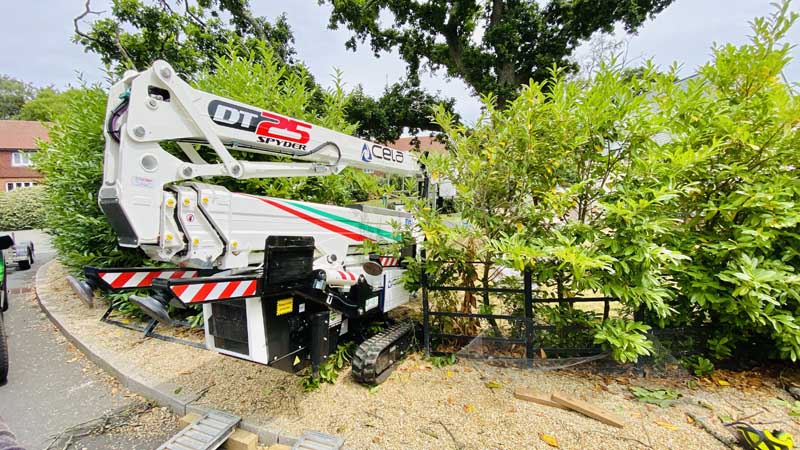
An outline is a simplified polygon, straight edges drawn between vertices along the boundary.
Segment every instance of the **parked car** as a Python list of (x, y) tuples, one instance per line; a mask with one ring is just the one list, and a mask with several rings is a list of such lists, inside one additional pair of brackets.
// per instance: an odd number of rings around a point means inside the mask
[(4, 257), (6, 249), (13, 247), (14, 243), (13, 238), (7, 234), (0, 237), (0, 279), (2, 284), (0, 286), (0, 385), (6, 384), (9, 366), (9, 359), (6, 332), (4, 326), (4, 320), (3, 313), (8, 310), (9, 306), (7, 280), (7, 276), (5, 268), (5, 261)]
[[(11, 247), (7, 249), (4, 256), (7, 263), (16, 263), (20, 270), (25, 270), (30, 269), (34, 262), (34, 245), (33, 241), (20, 241), (14, 243)], [(15, 240), (13, 232), (10, 239)]]

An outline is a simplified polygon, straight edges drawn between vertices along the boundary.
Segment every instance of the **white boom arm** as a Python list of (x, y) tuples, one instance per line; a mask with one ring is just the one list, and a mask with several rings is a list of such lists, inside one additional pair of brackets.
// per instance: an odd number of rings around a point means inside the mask
[[(224, 176), (243, 178), (335, 175), (348, 166), (404, 176), (420, 176), (422, 171), (415, 155), (194, 89), (180, 78), (168, 63), (158, 60), (144, 72), (129, 71), (112, 87), (109, 97), (104, 134), (106, 139), (103, 185), (99, 193), (99, 203), (115, 230), (122, 246), (143, 248), (152, 258), (195, 267), (235, 268), (257, 263), (267, 235), (314, 235), (321, 256), (345, 258), (348, 246), (366, 240), (391, 240), (390, 219), (380, 213), (235, 194), (219, 186), (190, 182), (197, 177)], [(228, 149), (286, 157), (293, 160), (284, 162), (244, 161), (235, 159)], [(213, 149), (220, 163), (207, 163), (196, 151), (195, 144), (205, 145)], [(183, 161), (161, 147), (161, 142), (176, 142), (186, 157)]]

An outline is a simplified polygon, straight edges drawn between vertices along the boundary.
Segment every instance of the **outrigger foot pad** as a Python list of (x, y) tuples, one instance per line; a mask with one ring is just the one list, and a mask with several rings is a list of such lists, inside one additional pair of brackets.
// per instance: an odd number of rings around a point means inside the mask
[(72, 275), (68, 275), (65, 279), (69, 284), (72, 289), (87, 306), (93, 307), (93, 291), (90, 285), (85, 281), (79, 280)]
[(131, 295), (130, 300), (140, 308), (147, 315), (153, 319), (171, 325), (172, 321), (164, 304), (153, 297), (147, 296), (141, 296)]

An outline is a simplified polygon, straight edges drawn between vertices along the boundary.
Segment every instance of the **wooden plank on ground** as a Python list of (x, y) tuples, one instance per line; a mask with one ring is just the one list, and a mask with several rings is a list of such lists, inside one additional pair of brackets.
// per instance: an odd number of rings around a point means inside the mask
[(614, 414), (592, 405), (586, 402), (569, 397), (561, 393), (554, 393), (550, 396), (552, 401), (565, 407), (576, 411), (609, 425), (620, 428), (624, 428), (624, 424), (621, 418)]
[(224, 443), (223, 448), (225, 450), (256, 450), (258, 442), (258, 437), (256, 434), (237, 428)]
[(569, 409), (551, 400), (549, 395), (544, 394), (540, 394), (528, 389), (521, 388), (517, 388), (514, 392), (514, 397), (521, 400), (532, 402), (542, 405), (566, 410)]

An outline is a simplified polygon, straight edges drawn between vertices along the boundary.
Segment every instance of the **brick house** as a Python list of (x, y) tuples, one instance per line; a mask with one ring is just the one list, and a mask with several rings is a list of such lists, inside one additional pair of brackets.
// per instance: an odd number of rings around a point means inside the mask
[(37, 150), (37, 140), (48, 140), (48, 132), (44, 125), (36, 121), (0, 120), (0, 191), (10, 191), (17, 188), (32, 186), (40, 183), (43, 176), (31, 167), (30, 155)]
[[(400, 138), (391, 144), (390, 145), (398, 150), (411, 151), (419, 151), (423, 152), (427, 151), (434, 152), (446, 152), (446, 147), (444, 143), (436, 141), (432, 136), (419, 136), (417, 137), (406, 137)], [(419, 141), (419, 147), (416, 146), (414, 142), (415, 139)]]

